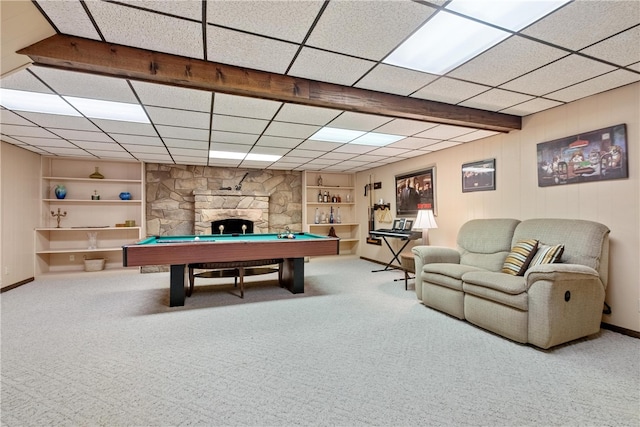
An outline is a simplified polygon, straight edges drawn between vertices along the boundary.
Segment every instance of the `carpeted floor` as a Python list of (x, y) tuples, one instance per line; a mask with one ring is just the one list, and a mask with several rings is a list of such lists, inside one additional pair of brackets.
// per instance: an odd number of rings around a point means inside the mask
[(442, 425), (531, 426), (579, 425), (584, 426), (640, 426), (640, 340), (605, 330), (596, 336), (544, 351), (517, 344), (420, 305), (413, 290), (405, 291), (400, 272), (370, 272), (381, 267), (354, 257), (313, 259), (306, 266), (306, 293), (294, 295), (276, 285), (275, 275), (250, 277), (243, 301), (227, 279), (221, 287), (203, 279), (184, 307), (168, 308), (168, 273), (103, 272), (42, 278), (1, 295), (1, 425), (6, 426), (78, 425), (137, 426), (198, 425), (305, 426), (438, 426)]

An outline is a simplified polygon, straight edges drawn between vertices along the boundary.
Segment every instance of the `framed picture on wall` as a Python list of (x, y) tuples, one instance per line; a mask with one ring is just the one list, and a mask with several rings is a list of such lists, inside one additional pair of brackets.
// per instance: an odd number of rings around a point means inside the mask
[(625, 123), (615, 126), (587, 132), (565, 138), (537, 144), (538, 180), (538, 186), (542, 187), (587, 182), (628, 178), (627, 140)]
[(396, 188), (396, 215), (416, 215), (419, 209), (432, 209), (436, 215), (435, 194), (435, 166), (430, 168), (415, 172), (395, 176)]
[(488, 191), (496, 189), (495, 178), (496, 165), (495, 164), (495, 158), (463, 164), (462, 167), (462, 192)]

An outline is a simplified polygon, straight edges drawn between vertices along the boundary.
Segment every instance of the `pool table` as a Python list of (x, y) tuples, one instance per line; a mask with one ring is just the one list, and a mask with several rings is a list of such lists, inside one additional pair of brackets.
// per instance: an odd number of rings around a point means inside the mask
[(293, 293), (304, 293), (304, 257), (309, 256), (338, 255), (339, 251), (339, 238), (296, 232), (288, 234), (269, 233), (265, 234), (240, 234), (155, 236), (144, 239), (136, 243), (123, 246), (123, 266), (170, 265), (170, 306), (183, 306), (185, 302), (185, 271), (187, 264), (195, 263), (248, 261), (275, 258), (284, 258), (281, 284)]

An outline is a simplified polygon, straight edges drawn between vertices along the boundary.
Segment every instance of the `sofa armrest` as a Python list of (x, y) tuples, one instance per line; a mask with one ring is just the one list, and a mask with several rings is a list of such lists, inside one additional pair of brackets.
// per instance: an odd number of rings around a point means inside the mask
[(421, 273), (424, 265), (431, 263), (450, 263), (459, 264), (460, 260), (460, 253), (456, 250), (448, 247), (436, 246), (423, 246), (419, 245), (412, 248), (412, 253), (414, 254), (415, 266), (415, 288), (418, 299), (422, 300), (422, 282)]
[(590, 267), (578, 264), (569, 264), (553, 263), (551, 264), (544, 264), (533, 267), (527, 270), (525, 277), (527, 285), (527, 291), (536, 281), (545, 280), (552, 282), (558, 282), (568, 280), (572, 281), (579, 280), (585, 280), (594, 278), (594, 277), (599, 279), (599, 275), (597, 271)]
[(605, 287), (598, 273), (595, 269), (583, 265), (571, 264), (546, 264), (531, 268), (525, 275), (528, 299), (528, 328), (529, 342), (541, 348), (546, 348), (578, 338), (593, 334), (599, 331), (605, 296)]

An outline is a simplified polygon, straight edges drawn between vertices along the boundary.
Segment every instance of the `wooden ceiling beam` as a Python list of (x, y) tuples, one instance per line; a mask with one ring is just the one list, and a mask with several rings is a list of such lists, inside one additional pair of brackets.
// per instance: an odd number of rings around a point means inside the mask
[(521, 117), (471, 108), (311, 80), (184, 57), (71, 36), (57, 34), (20, 50), (16, 53), (29, 56), (36, 64), (75, 71), (80, 71), (110, 76), (203, 90), (355, 112), (461, 126), (503, 132), (521, 129)]

